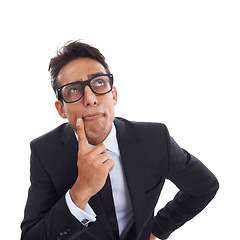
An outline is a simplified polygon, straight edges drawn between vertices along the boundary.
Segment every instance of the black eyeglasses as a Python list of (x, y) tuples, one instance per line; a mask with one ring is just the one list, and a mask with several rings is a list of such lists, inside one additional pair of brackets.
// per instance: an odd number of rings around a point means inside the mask
[(84, 93), (85, 86), (89, 86), (92, 91), (96, 94), (101, 95), (108, 93), (112, 91), (113, 81), (113, 75), (111, 74), (102, 74), (93, 77), (85, 81), (79, 81), (67, 84), (60, 87), (56, 90), (56, 95), (58, 100), (64, 99), (63, 100), (67, 103), (73, 103), (78, 101), (83, 97)]

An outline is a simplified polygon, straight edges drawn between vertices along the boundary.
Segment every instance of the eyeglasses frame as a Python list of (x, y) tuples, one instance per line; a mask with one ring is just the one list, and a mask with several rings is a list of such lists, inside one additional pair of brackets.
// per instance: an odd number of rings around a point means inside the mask
[[(96, 75), (85, 81), (78, 81), (69, 83), (62, 86), (58, 88), (57, 88), (56, 92), (56, 96), (59, 101), (63, 100), (64, 102), (69, 103), (73, 103), (79, 101), (84, 95), (85, 87), (88, 85), (92, 92), (98, 95), (103, 95), (108, 93), (112, 91), (113, 83), (113, 74), (99, 74), (101, 75)], [(77, 83), (81, 83), (79, 84), (83, 86), (83, 91), (82, 96), (78, 99), (74, 101), (70, 101), (70, 102), (65, 100), (62, 93), (62, 89), (66, 86), (74, 84), (76, 84)], [(110, 84), (111, 88), (110, 90), (104, 93), (98, 93), (93, 90), (90, 84), (90, 82), (95, 78), (100, 77), (103, 76), (108, 76), (110, 80)]]

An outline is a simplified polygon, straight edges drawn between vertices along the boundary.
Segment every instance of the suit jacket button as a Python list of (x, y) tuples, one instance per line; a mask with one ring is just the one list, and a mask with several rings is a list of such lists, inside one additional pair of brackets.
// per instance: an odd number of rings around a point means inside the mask
[(67, 233), (71, 231), (71, 227), (70, 226), (66, 226), (63, 230), (64, 232), (68, 232)]

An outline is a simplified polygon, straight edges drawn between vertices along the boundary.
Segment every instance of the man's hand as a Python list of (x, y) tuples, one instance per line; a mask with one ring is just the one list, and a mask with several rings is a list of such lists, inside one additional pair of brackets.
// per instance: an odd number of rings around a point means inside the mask
[(149, 240), (156, 240), (157, 239), (152, 233)]
[(78, 155), (78, 160), (77, 164), (78, 168), (78, 176), (76, 181), (70, 191), (70, 195), (74, 203), (80, 208), (84, 210), (90, 198), (102, 189), (106, 181), (107, 176), (109, 172), (113, 169), (114, 165), (113, 160), (111, 160), (106, 152), (106, 148), (103, 144), (99, 144), (93, 147), (90, 146), (87, 140), (84, 128), (84, 123), (82, 119), (78, 117), (76, 124), (78, 139), (79, 148)]

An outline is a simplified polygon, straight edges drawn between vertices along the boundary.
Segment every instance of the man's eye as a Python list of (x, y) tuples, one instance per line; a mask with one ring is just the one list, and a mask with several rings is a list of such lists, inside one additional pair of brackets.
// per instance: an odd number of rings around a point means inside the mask
[(92, 84), (94, 85), (92, 86), (99, 87), (104, 86), (106, 84), (104, 80), (102, 79), (96, 79)]
[(73, 93), (78, 91), (78, 89), (76, 88), (72, 88), (70, 89), (69, 89), (68, 93)]
[(104, 80), (99, 79), (99, 81), (98, 79), (95, 83), (96, 86), (103, 86), (105, 84)]
[(80, 88), (76, 87), (73, 87), (67, 90), (69, 91), (68, 92), (67, 91), (68, 95), (81, 92)]

